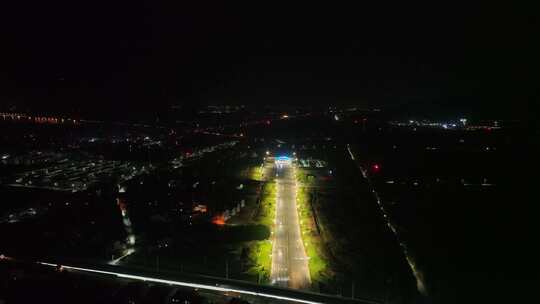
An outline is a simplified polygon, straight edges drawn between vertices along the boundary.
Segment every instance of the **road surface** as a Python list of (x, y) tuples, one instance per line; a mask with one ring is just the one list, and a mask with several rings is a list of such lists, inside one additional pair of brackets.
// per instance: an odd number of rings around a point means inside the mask
[(272, 251), (272, 259), (271, 280), (273, 284), (284, 287), (288, 287), (296, 289), (308, 289), (311, 283), (308, 265), (308, 261), (301, 235), (297, 209), (296, 208), (296, 181), (293, 167), (289, 164), (283, 164), (277, 165), (276, 170), (277, 198), (273, 246)]

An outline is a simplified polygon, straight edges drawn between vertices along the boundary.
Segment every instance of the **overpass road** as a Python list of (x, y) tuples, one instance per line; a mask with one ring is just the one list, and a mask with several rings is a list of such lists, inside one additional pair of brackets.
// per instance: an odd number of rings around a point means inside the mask
[(81, 273), (85, 273), (89, 275), (103, 277), (103, 279), (115, 279), (141, 281), (151, 283), (163, 284), (171, 286), (179, 286), (191, 288), (203, 291), (220, 293), (225, 294), (235, 294), (248, 296), (258, 301), (249, 301), (252, 303), (295, 303), (318, 304), (328, 303), (345, 304), (379, 304), (381, 303), (365, 299), (353, 299), (304, 291), (265, 285), (260, 285), (242, 281), (228, 279), (201, 275), (176, 273), (161, 271), (134, 269), (122, 266), (84, 263), (81, 263), (37, 262), (46, 267), (52, 267), (66, 271)]

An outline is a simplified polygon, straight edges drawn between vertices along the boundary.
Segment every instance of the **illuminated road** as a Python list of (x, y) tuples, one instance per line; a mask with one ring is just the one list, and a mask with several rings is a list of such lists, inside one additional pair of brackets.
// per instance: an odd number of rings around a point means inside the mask
[(296, 183), (294, 169), (290, 164), (277, 165), (276, 171), (277, 197), (275, 226), (274, 233), (274, 239), (272, 251), (272, 259), (271, 280), (273, 284), (284, 287), (288, 287), (296, 289), (308, 289), (311, 283), (308, 265), (308, 261), (301, 235), (299, 221), (296, 206)]

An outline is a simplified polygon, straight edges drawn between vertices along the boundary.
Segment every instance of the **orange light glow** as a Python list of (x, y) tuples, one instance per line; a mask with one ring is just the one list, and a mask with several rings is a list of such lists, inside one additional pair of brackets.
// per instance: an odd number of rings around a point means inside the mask
[(225, 225), (225, 220), (223, 216), (224, 215), (217, 215), (213, 217), (212, 222), (212, 223), (216, 225), (221, 226)]

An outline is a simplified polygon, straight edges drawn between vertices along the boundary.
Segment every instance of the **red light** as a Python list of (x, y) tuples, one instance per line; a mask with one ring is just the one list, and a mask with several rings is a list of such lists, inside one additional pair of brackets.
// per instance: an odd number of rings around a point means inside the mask
[(380, 166), (378, 164), (374, 164), (373, 166), (372, 164), (372, 168), (374, 172), (378, 172), (380, 170)]

